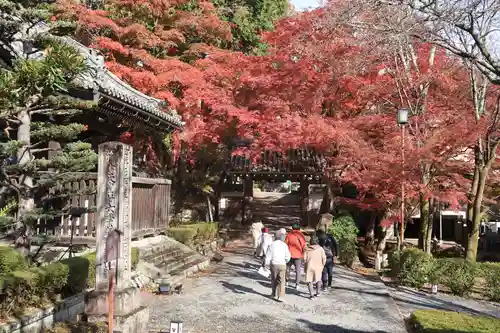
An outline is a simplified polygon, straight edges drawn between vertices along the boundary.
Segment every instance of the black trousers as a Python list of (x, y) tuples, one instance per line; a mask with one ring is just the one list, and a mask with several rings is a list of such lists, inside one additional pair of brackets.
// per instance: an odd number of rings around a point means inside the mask
[(327, 258), (322, 274), (322, 284), (323, 288), (332, 286), (333, 272), (334, 263), (333, 258)]

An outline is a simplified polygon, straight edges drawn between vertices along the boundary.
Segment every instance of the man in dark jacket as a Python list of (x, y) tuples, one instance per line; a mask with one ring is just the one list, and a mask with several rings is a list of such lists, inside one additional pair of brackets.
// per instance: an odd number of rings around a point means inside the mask
[(334, 262), (334, 257), (338, 256), (339, 250), (338, 245), (335, 239), (332, 235), (327, 233), (323, 230), (319, 229), (317, 233), (318, 238), (320, 247), (321, 245), (325, 251), (326, 257), (327, 258), (322, 274), (322, 287), (324, 290), (328, 286), (329, 288), (332, 287), (333, 272)]

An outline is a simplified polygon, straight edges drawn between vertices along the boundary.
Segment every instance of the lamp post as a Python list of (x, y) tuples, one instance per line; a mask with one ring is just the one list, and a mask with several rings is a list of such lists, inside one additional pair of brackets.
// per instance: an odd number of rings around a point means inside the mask
[(404, 233), (404, 225), (405, 213), (404, 209), (405, 191), (404, 168), (405, 162), (404, 150), (405, 138), (405, 126), (408, 122), (408, 109), (404, 108), (398, 110), (397, 117), (397, 122), (401, 127), (401, 157), (402, 159), (401, 164), (402, 168), (401, 191), (401, 211), (400, 242), (399, 246), (401, 251), (403, 249)]

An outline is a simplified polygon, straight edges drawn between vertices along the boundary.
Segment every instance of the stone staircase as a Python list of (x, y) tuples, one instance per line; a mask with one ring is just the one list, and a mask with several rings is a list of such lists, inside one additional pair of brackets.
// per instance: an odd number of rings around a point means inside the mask
[(210, 259), (202, 255), (183, 244), (178, 242), (167, 236), (162, 235), (151, 238), (146, 238), (140, 241), (134, 242), (133, 246), (139, 248), (139, 263), (137, 268), (143, 280), (142, 285), (159, 284), (168, 284), (172, 287), (179, 285), (185, 278), (207, 267), (210, 263)]
[(256, 220), (260, 220), (272, 231), (276, 230), (283, 227), (290, 227), (293, 223), (301, 223), (300, 196), (295, 194), (278, 193), (274, 192), (261, 192), (255, 191), (251, 206), (252, 212)]

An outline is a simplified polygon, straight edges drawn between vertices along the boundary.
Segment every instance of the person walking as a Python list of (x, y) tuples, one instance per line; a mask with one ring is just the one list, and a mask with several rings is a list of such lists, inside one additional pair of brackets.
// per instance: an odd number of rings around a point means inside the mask
[(288, 263), (287, 268), (287, 281), (290, 280), (291, 270), (291, 266), (294, 265), (296, 274), (295, 281), (295, 287), (297, 291), (299, 290), (301, 277), (302, 274), (303, 258), (306, 246), (305, 238), (298, 224), (292, 224), (292, 231), (286, 235), (285, 242), (288, 246), (291, 255), (291, 259)]
[[(322, 273), (326, 263), (326, 255), (324, 249), (319, 245), (315, 234), (312, 238), (311, 236), (310, 244), (307, 248), (304, 256), (306, 277), (306, 281), (311, 299), (319, 296), (320, 292), (321, 283), (322, 277)], [(313, 288), (317, 289), (315, 293), (313, 293)]]
[(339, 251), (338, 244), (335, 239), (332, 235), (327, 233), (322, 229), (317, 231), (319, 245), (323, 248), (326, 256), (326, 260), (322, 274), (322, 289), (326, 290), (327, 287), (330, 288), (332, 287), (333, 273), (334, 261), (334, 257), (338, 256)]
[(252, 237), (254, 252), (254, 256), (257, 256), (257, 250), (259, 246), (261, 238), (262, 230), (264, 227), (263, 223), (260, 221), (256, 222), (252, 224), (250, 229)]
[(285, 280), (287, 263), (291, 260), (291, 256), (287, 245), (284, 241), (287, 234), (280, 230), (275, 235), (276, 239), (269, 246), (265, 256), (265, 266), (270, 267), (271, 273), (271, 285), (272, 291), (271, 296), (276, 300), (280, 302), (284, 302), (285, 290)]
[(273, 237), (272, 235), (268, 233), (268, 228), (264, 227), (263, 229), (262, 227), (262, 233), (260, 242), (259, 247), (257, 253), (258, 258), (263, 258), (262, 264), (264, 267), (266, 253), (268, 248), (273, 241)]

